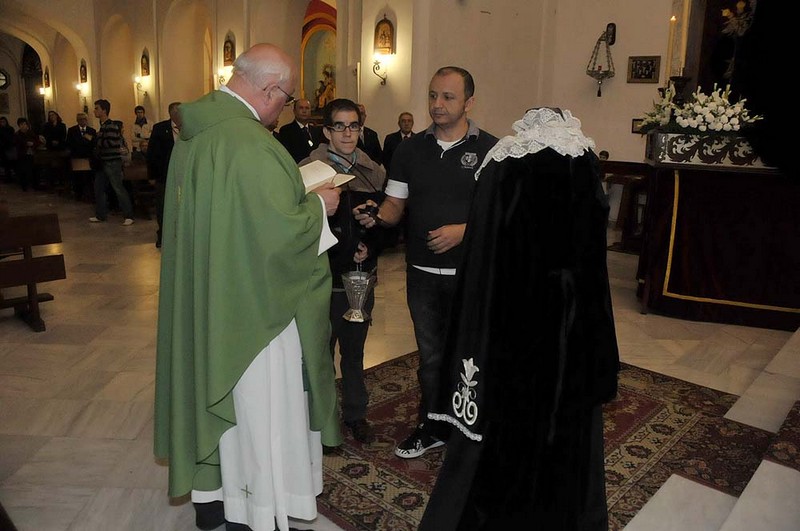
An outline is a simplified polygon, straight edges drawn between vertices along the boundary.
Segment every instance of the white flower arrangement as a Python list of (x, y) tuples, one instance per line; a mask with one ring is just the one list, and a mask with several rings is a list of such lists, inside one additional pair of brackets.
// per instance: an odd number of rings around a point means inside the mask
[(646, 112), (641, 127), (642, 132), (659, 127), (666, 127), (672, 121), (673, 111), (676, 107), (672, 102), (675, 95), (675, 91), (674, 86), (670, 84), (668, 87), (663, 90), (661, 99), (654, 102), (654, 106), (652, 111)]
[(715, 85), (711, 94), (704, 94), (699, 86), (689, 101), (680, 106), (671, 102), (674, 92), (671, 85), (665, 92), (661, 100), (654, 103), (654, 110), (647, 113), (642, 125), (642, 132), (657, 128), (669, 132), (738, 132), (741, 128), (754, 123), (763, 117), (755, 115), (751, 116), (745, 106), (746, 99), (742, 99), (735, 103), (730, 103), (730, 84), (722, 90)]

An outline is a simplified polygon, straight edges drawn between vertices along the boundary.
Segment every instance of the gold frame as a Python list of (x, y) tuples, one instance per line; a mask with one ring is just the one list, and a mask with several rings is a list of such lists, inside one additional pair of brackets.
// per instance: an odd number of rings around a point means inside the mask
[(374, 53), (384, 55), (394, 54), (394, 47), (395, 31), (392, 23), (384, 14), (384, 18), (378, 22), (375, 28), (374, 41)]

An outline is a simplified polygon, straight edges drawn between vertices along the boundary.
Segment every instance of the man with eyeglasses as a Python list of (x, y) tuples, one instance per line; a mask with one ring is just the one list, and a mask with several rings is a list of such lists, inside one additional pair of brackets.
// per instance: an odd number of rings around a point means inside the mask
[(424, 133), (418, 134), (401, 143), (393, 155), (390, 176), (385, 190), (386, 196), (376, 215), (359, 212), (367, 205), (359, 205), (353, 212), (360, 223), (369, 229), (376, 226), (396, 226), (402, 218), (407, 205), (407, 231), (406, 250), (407, 272), (407, 300), (413, 323), (420, 359), (418, 374), (421, 392), (417, 426), (411, 434), (395, 448), (395, 456), (406, 459), (419, 457), (429, 450), (443, 446), (446, 435), (440, 424), (429, 422), (427, 416), (438, 397), (440, 367), (443, 359), (446, 328), (451, 304), (456, 286), (456, 271), (461, 259), (463, 238), (475, 183), (475, 173), (489, 150), (497, 142), (497, 138), (480, 129), (466, 116), (474, 104), (474, 80), (469, 72), (459, 67), (449, 66), (438, 69), (429, 84), (428, 103), (432, 123)]
[(335, 446), (342, 443), (336, 408), (335, 373), (329, 350), (330, 269), (325, 251), (336, 242), (326, 220), (338, 207), (339, 191), (329, 182), (306, 194), (297, 165), (266, 127), (276, 118), (296, 88), (298, 72), (291, 58), (275, 45), (257, 44), (236, 58), (229, 83), (191, 103), (182, 103), (180, 137), (171, 154), (167, 180), (159, 299), (155, 415), (155, 455), (169, 461), (169, 497), (192, 495), (199, 529), (214, 529), (225, 524), (227, 531), (289, 529), (289, 517), (312, 521), (317, 516), (316, 498), (322, 491), (322, 445)]
[(296, 99), (292, 98), (287, 101), (287, 105), (293, 102), (293, 108), (295, 120), (281, 127), (278, 136), (280, 141), (297, 163), (309, 156), (312, 150), (319, 146), (321, 139), (321, 134), (318, 127), (314, 126), (310, 121), (311, 113), (311, 105), (308, 99)]
[[(323, 132), (328, 142), (322, 144), (300, 163), (301, 166), (316, 160), (323, 161), (338, 172), (354, 175), (354, 179), (343, 185), (338, 211), (329, 219), (330, 227), (340, 242), (327, 252), (334, 281), (330, 309), (332, 356), (338, 341), (341, 358), (342, 390), (341, 412), (344, 423), (357, 441), (367, 444), (373, 442), (374, 436), (366, 417), (368, 396), (363, 376), (364, 347), (371, 322), (349, 322), (342, 317), (349, 307), (341, 276), (360, 267), (362, 271), (377, 271), (377, 256), (383, 248), (383, 230), (365, 231), (350, 213), (355, 206), (368, 200), (380, 202), (386, 175), (384, 168), (357, 147), (361, 123), (359, 108), (353, 101), (346, 99), (334, 99), (325, 106), (323, 114)], [(363, 309), (370, 315), (374, 304), (374, 291), (370, 291)]]

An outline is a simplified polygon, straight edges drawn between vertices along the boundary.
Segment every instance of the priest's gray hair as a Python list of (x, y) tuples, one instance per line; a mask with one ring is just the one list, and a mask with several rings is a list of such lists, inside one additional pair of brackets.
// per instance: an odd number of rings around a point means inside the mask
[[(291, 73), (291, 67), (287, 64), (254, 60), (246, 53), (238, 56), (233, 63), (233, 74), (238, 73), (255, 85), (259, 87), (263, 87), (272, 82), (279, 83), (290, 77)], [(277, 75), (277, 80), (273, 78)]]

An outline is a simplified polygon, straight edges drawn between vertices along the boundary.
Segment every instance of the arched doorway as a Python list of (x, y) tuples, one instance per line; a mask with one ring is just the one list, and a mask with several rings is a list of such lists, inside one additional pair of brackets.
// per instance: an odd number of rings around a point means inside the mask
[(23, 50), (21, 66), (21, 76), (23, 85), (24, 99), (26, 103), (26, 108), (25, 112), (32, 129), (37, 132), (41, 131), (41, 128), (45, 121), (45, 110), (44, 99), (39, 90), (42, 86), (42, 81), (43, 71), (40, 58), (38, 54), (31, 46), (26, 44)]
[(301, 46), (301, 77), (300, 94), (311, 102), (313, 116), (316, 121), (321, 119), (322, 109), (327, 102), (336, 97), (336, 8), (320, 0), (312, 0), (307, 9), (304, 22)]

